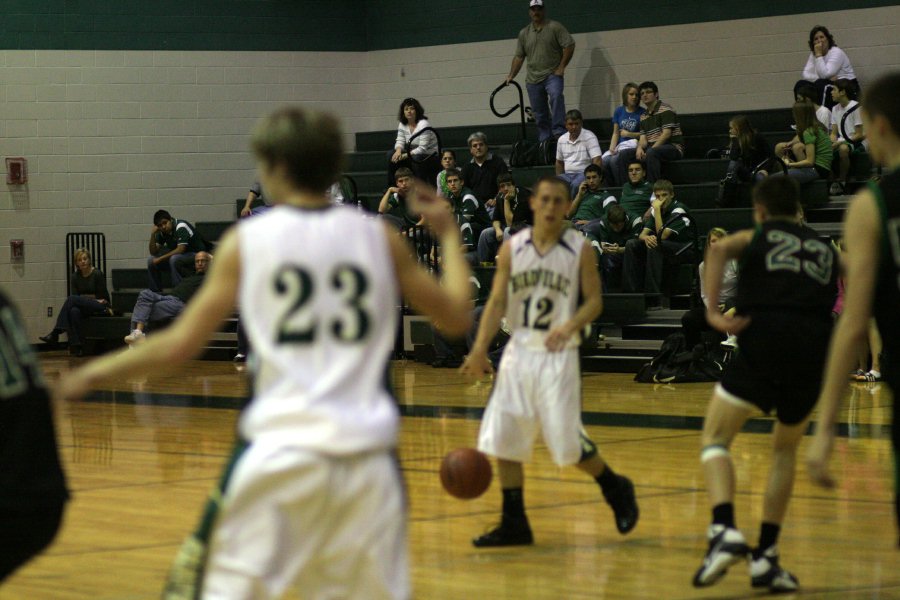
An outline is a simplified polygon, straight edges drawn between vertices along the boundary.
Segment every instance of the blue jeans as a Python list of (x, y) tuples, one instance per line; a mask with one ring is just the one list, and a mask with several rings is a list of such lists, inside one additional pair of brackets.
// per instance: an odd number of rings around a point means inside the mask
[(544, 141), (550, 139), (556, 139), (565, 132), (565, 102), (563, 92), (565, 78), (551, 74), (542, 82), (533, 84), (529, 82), (526, 87), (531, 107), (535, 118), (538, 131), (538, 141)]
[[(807, 183), (819, 179), (819, 173), (814, 167), (806, 167), (804, 168), (789, 168), (786, 174), (793, 179), (799, 184)], [(779, 170), (769, 175), (773, 177), (784, 175), (783, 171)]]
[(184, 310), (185, 304), (181, 299), (175, 296), (161, 294), (145, 289), (140, 292), (133, 310), (132, 319), (132, 330), (137, 323), (145, 324), (151, 321), (156, 321), (176, 317)]
[(585, 176), (583, 172), (565, 172), (556, 176), (559, 177), (558, 178), (568, 183), (570, 187), (570, 194), (572, 199), (574, 199), (578, 192), (578, 188), (585, 179)]
[[(171, 273), (172, 287), (176, 286), (182, 279), (181, 273), (179, 271), (179, 264), (183, 262), (193, 265), (195, 252), (184, 252), (184, 253), (172, 255), (167, 262)], [(156, 257), (150, 256), (147, 260), (147, 264), (150, 290), (156, 292), (162, 292), (161, 271), (162, 265), (157, 265), (153, 262)]]
[(58, 315), (54, 330), (66, 330), (70, 347), (82, 345), (81, 326), (81, 321), (93, 315), (105, 314), (108, 306), (99, 302), (93, 298), (77, 295), (70, 295), (64, 303)]

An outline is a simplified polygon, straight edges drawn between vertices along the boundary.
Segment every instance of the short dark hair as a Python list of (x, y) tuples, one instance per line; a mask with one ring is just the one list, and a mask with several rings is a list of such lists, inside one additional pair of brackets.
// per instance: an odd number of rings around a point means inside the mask
[(155, 212), (153, 216), (153, 222), (154, 226), (158, 226), (160, 221), (163, 219), (168, 219), (166, 220), (172, 221), (173, 219), (170, 213), (166, 210), (160, 209)]
[(798, 83), (795, 89), (795, 101), (797, 96), (814, 104), (819, 104), (820, 99), (814, 84), (806, 81), (803, 81)]
[(510, 184), (514, 184), (514, 180), (511, 172), (502, 172), (497, 177), (496, 182), (498, 186), (509, 183)]
[(639, 92), (645, 89), (649, 89), (653, 91), (653, 93), (658, 95), (659, 91), (658, 90), (658, 86), (652, 81), (643, 81), (639, 86)]
[(635, 159), (630, 160), (626, 166), (626, 168), (631, 166), (635, 164), (639, 165), (642, 169), (646, 171), (646, 169), (643, 162), (638, 159), (634, 158)]
[(766, 178), (753, 189), (752, 196), (753, 202), (762, 206), (766, 209), (770, 216), (776, 217), (780, 216), (787, 217), (795, 217), (800, 209), (800, 189), (798, 183), (789, 176), (779, 176)]
[(442, 159), (444, 155), (449, 153), (453, 158), (455, 161), (456, 159), (456, 154), (454, 150), (452, 149), (443, 149), (441, 153), (441, 157)]
[(837, 79), (832, 85), (839, 90), (843, 92), (849, 96), (852, 96), (855, 91), (855, 87), (854, 83), (850, 80), (846, 79)]
[(554, 175), (542, 175), (535, 183), (533, 187), (533, 195), (536, 195), (539, 187), (545, 183), (557, 186), (564, 191), (564, 194), (567, 200), (571, 201), (570, 187), (568, 183)]
[(617, 203), (611, 206), (607, 211), (607, 220), (609, 224), (618, 224), (625, 223), (627, 219), (627, 214), (624, 208)]
[(251, 146), (257, 159), (270, 166), (283, 165), (293, 186), (318, 194), (325, 192), (338, 178), (343, 168), (344, 154), (341, 129), (337, 118), (331, 114), (294, 106), (279, 109), (262, 119), (256, 127), (251, 138)]
[(405, 177), (412, 178), (414, 175), (413, 171), (407, 167), (401, 167), (396, 170), (394, 177), (396, 183), (400, 178)]
[(407, 123), (404, 113), (405, 106), (414, 106), (416, 117), (416, 121), (426, 118), (424, 109), (421, 103), (415, 98), (410, 97), (403, 100), (400, 105), (398, 111), (398, 121), (403, 124)]
[(823, 33), (827, 39), (829, 44), (829, 49), (837, 45), (832, 35), (826, 27), (821, 25), (817, 25), (811, 29), (809, 36), (808, 44), (811, 52), (813, 51), (814, 47), (814, 39), (815, 35), (819, 32)]
[(888, 122), (894, 134), (900, 136), (900, 101), (897, 96), (897, 91), (900, 87), (900, 71), (896, 71), (878, 78), (875, 82), (868, 85), (861, 102), (862, 108), (868, 116), (873, 117), (879, 115), (884, 116)]
[(571, 109), (565, 113), (565, 120), (574, 120), (583, 121), (583, 117), (581, 112), (577, 109)]
[(462, 173), (460, 169), (458, 168), (450, 168), (452, 169), (447, 169), (446, 179), (447, 178), (448, 180), (451, 176), (455, 176), (458, 177), (462, 182), (463, 178)]
[(588, 173), (593, 172), (598, 174), (601, 180), (603, 179), (603, 171), (601, 167), (595, 164), (591, 163), (583, 171), (586, 176)]
[(659, 190), (660, 191), (668, 191), (673, 197), (675, 193), (673, 184), (669, 180), (663, 179), (658, 179), (653, 185), (653, 189), (654, 193)]

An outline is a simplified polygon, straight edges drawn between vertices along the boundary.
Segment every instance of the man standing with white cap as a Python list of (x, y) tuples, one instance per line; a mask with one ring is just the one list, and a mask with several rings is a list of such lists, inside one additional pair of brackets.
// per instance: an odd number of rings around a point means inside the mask
[(509, 74), (505, 80), (506, 85), (516, 77), (527, 57), (528, 63), (526, 70), (526, 87), (538, 129), (539, 142), (557, 138), (565, 132), (564, 72), (574, 53), (575, 41), (563, 25), (546, 17), (543, 0), (529, 0), (531, 23), (520, 31), (517, 46)]

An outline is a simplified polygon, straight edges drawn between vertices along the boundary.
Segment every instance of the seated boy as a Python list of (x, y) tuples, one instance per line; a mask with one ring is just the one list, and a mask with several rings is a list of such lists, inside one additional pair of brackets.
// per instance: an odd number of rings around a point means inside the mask
[(616, 198), (601, 188), (603, 181), (602, 167), (590, 163), (584, 170), (584, 181), (578, 186), (578, 190), (567, 215), (576, 229), (585, 233), (590, 233), (598, 226), (608, 207), (616, 202)]
[[(830, 194), (835, 195), (843, 194), (850, 168), (850, 157), (852, 153), (864, 149), (865, 139), (861, 113), (859, 109), (851, 111), (858, 103), (848, 97), (856, 87), (849, 80), (839, 79), (834, 84), (831, 90), (831, 95), (835, 103), (831, 110), (830, 134), (835, 161), (837, 162), (837, 177), (831, 185)], [(844, 136), (845, 131), (848, 137)]]
[(415, 226), (418, 221), (418, 217), (409, 213), (407, 209), (407, 195), (411, 187), (413, 174), (409, 168), (401, 167), (395, 173), (396, 186), (389, 187), (384, 194), (379, 204), (378, 211), (386, 220), (394, 225), (399, 229), (404, 229)]

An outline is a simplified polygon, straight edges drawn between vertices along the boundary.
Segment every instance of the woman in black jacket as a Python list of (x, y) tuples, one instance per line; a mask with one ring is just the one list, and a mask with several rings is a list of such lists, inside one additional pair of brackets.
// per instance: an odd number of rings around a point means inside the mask
[[(750, 182), (753, 177), (753, 170), (767, 159), (773, 158), (771, 147), (764, 137), (755, 130), (746, 116), (739, 115), (732, 118), (729, 122), (730, 152), (730, 160), (727, 177), (742, 182)], [(763, 179), (769, 174), (765, 168), (769, 165), (765, 165), (755, 176), (756, 182)]]

